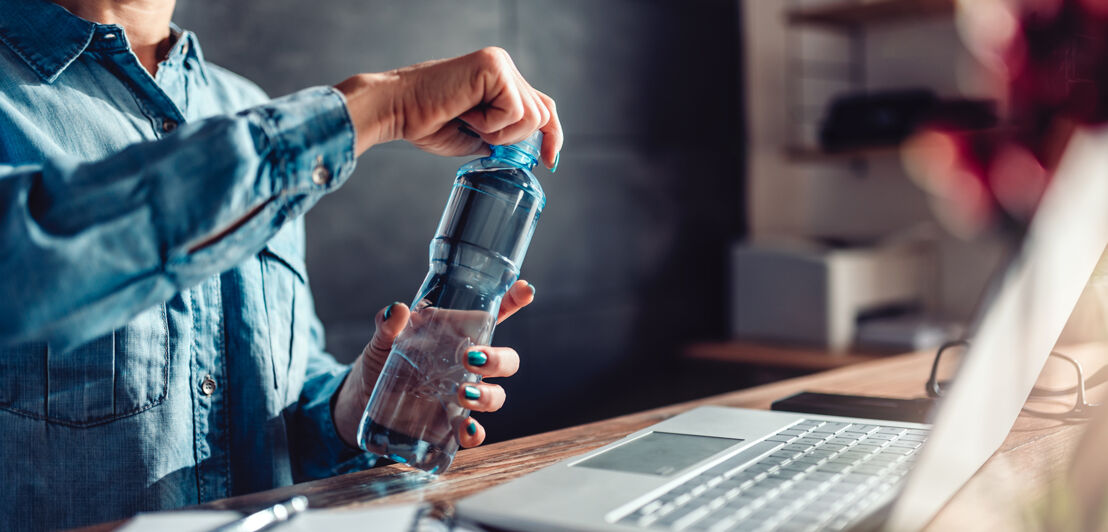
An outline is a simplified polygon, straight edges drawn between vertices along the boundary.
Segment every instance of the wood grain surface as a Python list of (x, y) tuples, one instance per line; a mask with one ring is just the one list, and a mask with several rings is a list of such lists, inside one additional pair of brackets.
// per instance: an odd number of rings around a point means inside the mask
[[(218, 501), (199, 506), (208, 509), (252, 510), (299, 495), (308, 496), (312, 508), (348, 508), (427, 501), (444, 505), (570, 457), (576, 456), (614, 441), (631, 433), (703, 404), (768, 409), (773, 401), (802, 390), (908, 398), (924, 396), (924, 387), (932, 358), (931, 352), (895, 356), (758, 387), (461, 451), (450, 471), (431, 482), (398, 464)], [(1006, 528), (1021, 517), (1020, 508), (1040, 493), (1043, 487), (1063, 471), (1082, 431), (1082, 424), (1022, 415), (998, 452), (940, 513), (928, 528), (935, 530), (963, 529), (970, 522), (975, 529), (986, 529), (989, 524)], [(111, 530), (121, 523), (107, 523), (88, 530)], [(1041, 408), (1058, 408), (1055, 401), (1042, 401)]]

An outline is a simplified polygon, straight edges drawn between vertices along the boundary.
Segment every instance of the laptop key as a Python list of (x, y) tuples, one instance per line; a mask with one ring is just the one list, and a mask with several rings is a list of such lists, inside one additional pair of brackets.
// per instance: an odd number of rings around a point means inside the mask
[(792, 442), (796, 440), (799, 436), (779, 435), (775, 435), (767, 438), (764, 441), (783, 443), (787, 444)]
[(817, 470), (809, 473), (805, 478), (820, 481), (827, 481), (835, 477), (835, 474), (821, 471), (817, 469)]
[(818, 465), (813, 463), (807, 463), (798, 461), (794, 461), (781, 467), (781, 470), (786, 471), (792, 471), (802, 473), (806, 472), (816, 467)]
[(700, 509), (701, 508), (694, 505), (680, 507), (669, 513), (661, 517), (655, 522), (655, 527), (672, 528), (676, 523), (692, 513)]
[(851, 484), (865, 484), (870, 482), (875, 478), (869, 475), (861, 474), (857, 473), (852, 471), (853, 472), (845, 474), (842, 478), (840, 482)]
[(858, 474), (874, 476), (880, 475), (887, 469), (881, 465), (867, 462), (856, 467), (852, 472)]
[(712, 510), (706, 506), (702, 506), (695, 509), (673, 523), (673, 529), (682, 530), (688, 527), (694, 523), (707, 516)]
[(829, 462), (819, 466), (818, 471), (833, 473), (840, 473), (844, 471), (850, 467), (850, 464), (844, 464), (832, 462)]

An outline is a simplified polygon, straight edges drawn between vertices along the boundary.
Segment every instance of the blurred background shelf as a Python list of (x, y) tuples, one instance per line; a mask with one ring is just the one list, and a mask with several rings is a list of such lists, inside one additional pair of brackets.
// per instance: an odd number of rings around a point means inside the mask
[(955, 0), (852, 0), (810, 7), (798, 7), (787, 11), (787, 21), (793, 25), (858, 26), (876, 23), (933, 16), (949, 15), (954, 12)]
[(865, 147), (832, 152), (823, 150), (819, 147), (799, 146), (789, 146), (784, 149), (785, 156), (790, 162), (805, 163), (827, 163), (844, 162), (874, 156), (894, 156), (899, 154), (900, 148), (899, 144), (882, 146)]
[(833, 353), (817, 348), (809, 348), (736, 341), (728, 342), (708, 342), (692, 344), (684, 348), (683, 355), (687, 359), (748, 365), (774, 369), (797, 370), (803, 372), (818, 372), (876, 360), (888, 355), (879, 353)]

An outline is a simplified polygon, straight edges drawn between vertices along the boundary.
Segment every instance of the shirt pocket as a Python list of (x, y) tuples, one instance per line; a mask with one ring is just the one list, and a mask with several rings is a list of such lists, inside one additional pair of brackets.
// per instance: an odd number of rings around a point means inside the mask
[(0, 350), (0, 409), (57, 424), (76, 427), (99, 425), (142, 412), (163, 402), (167, 394), (169, 362), (169, 338), (164, 304), (138, 314), (128, 325), (67, 352), (52, 351), (46, 342), (34, 342)]
[(263, 289), (268, 323), (273, 385), (279, 397), (285, 398), (286, 404), (295, 400), (298, 395), (307, 354), (301, 347), (306, 336), (305, 323), (308, 317), (296, 311), (302, 300), (310, 298), (308, 293), (306, 268), (303, 258), (302, 237), (291, 225), (273, 237), (260, 254), (263, 272)]

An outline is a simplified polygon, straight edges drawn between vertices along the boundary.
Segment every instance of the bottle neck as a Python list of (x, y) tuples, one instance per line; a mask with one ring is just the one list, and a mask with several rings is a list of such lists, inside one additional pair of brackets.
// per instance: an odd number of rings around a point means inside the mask
[(504, 161), (528, 170), (532, 170), (536, 165), (538, 161), (529, 154), (521, 150), (510, 145), (498, 145), (492, 147), (491, 157)]

